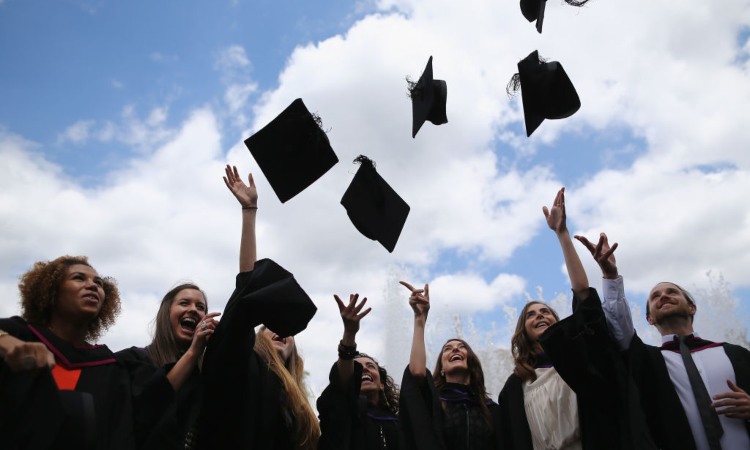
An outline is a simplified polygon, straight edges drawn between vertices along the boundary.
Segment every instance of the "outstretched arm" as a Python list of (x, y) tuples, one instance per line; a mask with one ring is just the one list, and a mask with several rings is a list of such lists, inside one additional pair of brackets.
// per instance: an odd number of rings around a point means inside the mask
[(567, 228), (564, 198), (565, 188), (561, 188), (558, 192), (551, 208), (543, 207), (543, 211), (548, 225), (556, 234), (560, 243), (573, 291), (581, 300), (586, 300), (589, 295), (589, 284), (586, 273), (579, 257), (575, 249), (570, 235)]
[(333, 295), (337, 303), (344, 326), (344, 331), (342, 339), (339, 346), (339, 357), (337, 363), (339, 378), (342, 387), (346, 389), (354, 371), (354, 364), (353, 359), (356, 352), (356, 343), (355, 338), (360, 326), (360, 320), (370, 312), (372, 308), (368, 308), (362, 312), (368, 298), (364, 298), (361, 302), (357, 303), (359, 294), (350, 294), (349, 304), (345, 306), (341, 299), (336, 295)]
[(418, 379), (423, 379), (426, 375), (426, 358), (425, 341), (424, 337), (425, 333), (425, 325), (430, 307), (429, 298), (429, 285), (425, 284), (424, 289), (417, 289), (408, 283), (401, 281), (399, 282), (412, 292), (409, 298), (409, 303), (414, 313), (414, 325), (409, 367), (412, 376)]
[(601, 268), (603, 277), (602, 284), (602, 307), (610, 330), (622, 351), (628, 349), (635, 333), (630, 308), (625, 296), (623, 281), (618, 272), (614, 252), (618, 247), (617, 242), (610, 246), (606, 233), (601, 233), (597, 244), (595, 245), (583, 236), (575, 236), (576, 239), (584, 245)]
[(226, 185), (236, 198), (242, 207), (242, 229), (240, 249), (239, 272), (248, 272), (253, 270), (255, 262), (257, 258), (255, 225), (258, 206), (257, 205), (258, 197), (252, 174), (248, 175), (248, 185), (245, 184), (240, 177), (236, 166), (231, 166), (227, 165), (225, 169), (226, 176), (223, 178)]

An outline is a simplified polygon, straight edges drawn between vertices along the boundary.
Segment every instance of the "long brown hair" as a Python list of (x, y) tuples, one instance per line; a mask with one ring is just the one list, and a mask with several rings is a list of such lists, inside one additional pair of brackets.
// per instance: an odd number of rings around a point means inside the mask
[(399, 407), (399, 387), (388, 373), (386, 369), (375, 359), (371, 356), (362, 352), (358, 352), (355, 357), (356, 358), (362, 357), (367, 358), (374, 362), (378, 369), (381, 382), (383, 385), (383, 389), (379, 391), (378, 400), (378, 406), (385, 408), (394, 415), (398, 415)]
[(295, 419), (297, 426), (292, 430), (292, 439), (297, 449), (316, 450), (320, 431), (317, 418), (307, 398), (307, 391), (304, 381), (304, 361), (297, 351), (296, 342), (286, 363), (281, 358), (274, 347), (270, 338), (263, 331), (267, 328), (263, 325), (256, 334), (254, 349), (267, 363), (269, 368), (280, 380), (285, 394), (285, 407)]
[(185, 289), (192, 289), (200, 292), (206, 302), (206, 308), (208, 307), (205, 293), (196, 285), (192, 283), (183, 283), (173, 288), (165, 294), (160, 304), (160, 306), (154, 321), (155, 327), (153, 340), (147, 347), (147, 352), (149, 357), (154, 364), (160, 367), (178, 360), (187, 349), (182, 347), (176, 340), (170, 319), (170, 311), (172, 304), (178, 293)]
[[(488, 424), (492, 426), (491, 416), (486, 402), (491, 399), (486, 390), (483, 371), (479, 358), (467, 342), (457, 338), (447, 339), (446, 343), (453, 341), (461, 342), (467, 350), (467, 366), (469, 373), (469, 389), (480, 405), (482, 414)], [(447, 381), (444, 373), (442, 369), (442, 350), (438, 356), (433, 375), (434, 384), (437, 391), (440, 391)]]
[[(31, 269), (21, 276), (19, 284), (19, 289), (21, 296), (22, 317), (28, 322), (46, 327), (50, 325), (52, 312), (56, 306), (61, 286), (68, 273), (69, 266), (80, 264), (91, 267), (86, 256), (69, 256), (65, 255), (48, 262), (36, 262)], [(87, 341), (96, 341), (104, 331), (113, 324), (121, 309), (119, 290), (115, 280), (109, 277), (102, 277), (105, 296), (101, 307), (97, 316), (88, 323), (86, 333), (84, 337)]]
[(512, 348), (511, 348), (515, 363), (514, 372), (518, 376), (524, 381), (535, 381), (537, 378), (534, 367), (537, 362), (537, 358), (535, 349), (536, 345), (527, 334), (525, 325), (526, 317), (529, 308), (537, 303), (545, 306), (550, 310), (557, 321), (559, 321), (559, 317), (555, 310), (545, 303), (540, 301), (530, 301), (524, 307), (519, 315), (516, 328), (511, 340)]

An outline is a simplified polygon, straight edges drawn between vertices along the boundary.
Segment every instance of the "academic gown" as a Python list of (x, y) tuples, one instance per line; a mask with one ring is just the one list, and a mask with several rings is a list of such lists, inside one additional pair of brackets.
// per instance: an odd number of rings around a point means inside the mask
[[(74, 448), (84, 450), (130, 450), (138, 448), (146, 441), (154, 423), (173, 400), (172, 389), (163, 371), (153, 373), (149, 381), (138, 387), (131, 385), (131, 373), (139, 370), (139, 363), (118, 361), (107, 347), (102, 345), (77, 347), (59, 338), (44, 327), (27, 324), (20, 316), (7, 319), (0, 319), (0, 328), (17, 338), (27, 342), (42, 342), (55, 356), (57, 366), (54, 370), (42, 369), (31, 372), (13, 372), (0, 360), (0, 433), (4, 449), (53, 449)], [(78, 379), (70, 382), (70, 386), (59, 388), (52, 372), (80, 371)]]
[[(633, 377), (639, 389), (647, 423), (654, 441), (664, 450), (696, 450), (695, 442), (683, 407), (671, 381), (667, 367), (660, 348), (646, 344), (635, 334), (627, 353)], [(750, 393), (750, 351), (734, 344), (723, 343), (722, 346), (734, 369), (737, 386)], [(746, 426), (750, 435), (750, 423), (746, 422)]]
[[(141, 450), (193, 450), (196, 429), (195, 428), (198, 419), (202, 397), (202, 386), (199, 369), (195, 368), (180, 389), (174, 394), (175, 398), (158, 422), (154, 426), (145, 443), (141, 446)], [(131, 347), (115, 353), (116, 358), (123, 361), (139, 363), (139, 370), (132, 373), (133, 385), (141, 386), (147, 383), (154, 373), (162, 369), (167, 373), (173, 368), (176, 362), (171, 362), (162, 368), (156, 367), (148, 355), (147, 348)]]
[[(431, 373), (427, 369), (425, 379), (421, 382), (412, 376), (408, 366), (404, 372), (400, 394), (399, 418), (406, 448), (417, 450), (493, 450), (499, 448), (499, 438), (498, 429), (500, 425), (499, 406), (491, 400), (487, 405), (490, 412), (491, 427), (487, 424), (475, 399), (469, 399), (468, 391), (455, 395), (455, 389), (462, 389), (457, 385), (446, 386), (440, 393), (435, 388)], [(444, 409), (442, 404), (443, 400), (446, 404)]]
[(362, 372), (363, 368), (358, 362), (354, 361), (354, 373), (347, 386), (341, 386), (339, 378), (337, 364), (334, 363), (329, 376), (329, 384), (324, 390), (317, 402), (321, 431), (318, 450), (398, 450), (406, 448), (402, 445), (398, 422), (398, 418), (389, 411), (384, 408), (368, 404), (365, 397), (360, 394)]
[(275, 290), (280, 284), (286, 286), (295, 282), (292, 276), (269, 259), (256, 261), (254, 271), (237, 274), (235, 289), (227, 304), (217, 327), (208, 343), (203, 362), (202, 378), (204, 395), (198, 424), (199, 448), (207, 449), (279, 450), (292, 448), (291, 436), (295, 426), (294, 419), (282, 406), (284, 402), (281, 382), (261, 357), (253, 351), (255, 340), (254, 328), (263, 323), (280, 335), (293, 335), (304, 329), (316, 310), (309, 297), (277, 294)]
[[(557, 372), (569, 387), (576, 393), (582, 445), (584, 450), (616, 449), (627, 450), (647, 450), (656, 448), (651, 440), (647, 429), (638, 391), (629, 375), (625, 359), (610, 336), (596, 289), (590, 288), (588, 298), (584, 302), (574, 295), (572, 315), (549, 327), (540, 338), (540, 343)], [(508, 379), (499, 397), (502, 425), (500, 429), (502, 450), (531, 450), (533, 447), (524, 405), (523, 382), (514, 372)]]

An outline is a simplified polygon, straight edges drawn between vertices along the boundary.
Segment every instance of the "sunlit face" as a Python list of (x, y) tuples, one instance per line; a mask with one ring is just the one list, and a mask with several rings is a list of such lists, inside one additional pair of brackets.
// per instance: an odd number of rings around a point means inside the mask
[(542, 303), (537, 303), (528, 307), (525, 313), (524, 324), (525, 330), (528, 337), (532, 342), (536, 343), (541, 335), (552, 325), (557, 322), (557, 320), (552, 310), (546, 305)]
[(358, 357), (354, 359), (363, 366), (360, 392), (367, 397), (370, 403), (377, 403), (379, 393), (384, 387), (380, 375), (378, 365), (371, 359), (367, 357)]
[(663, 282), (656, 285), (649, 294), (648, 303), (648, 315), (647, 319), (650, 324), (659, 324), (668, 318), (681, 317), (688, 319), (695, 314), (696, 309), (695, 305), (691, 304), (680, 289), (675, 284)]
[(105, 300), (104, 281), (92, 267), (84, 264), (75, 264), (68, 267), (60, 288), (56, 304), (52, 314), (62, 319), (76, 323), (87, 322), (96, 318)]
[(184, 346), (189, 346), (192, 341), (196, 327), (206, 314), (207, 304), (205, 299), (201, 291), (191, 288), (187, 288), (179, 291), (172, 301), (169, 313), (170, 322), (175, 340), (180, 344)]
[(463, 371), (468, 371), (468, 350), (466, 346), (463, 342), (456, 340), (450, 340), (442, 347), (441, 354), (441, 361), (442, 371), (446, 374), (451, 374)]
[(285, 338), (279, 336), (269, 329), (265, 328), (262, 332), (271, 340), (272, 344), (277, 351), (279, 355), (284, 362), (286, 364), (293, 351), (295, 343), (294, 337), (290, 336)]

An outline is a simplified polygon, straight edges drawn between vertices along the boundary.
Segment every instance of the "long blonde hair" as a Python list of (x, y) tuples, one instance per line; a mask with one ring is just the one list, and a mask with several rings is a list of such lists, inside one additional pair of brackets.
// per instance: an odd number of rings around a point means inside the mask
[(263, 331), (267, 328), (263, 325), (256, 334), (254, 349), (267, 363), (269, 368), (280, 380), (285, 394), (285, 402), (284, 406), (295, 419), (297, 426), (292, 430), (292, 439), (297, 448), (307, 450), (316, 450), (320, 431), (317, 418), (308, 401), (307, 392), (304, 381), (304, 361), (297, 351), (296, 344), (292, 347), (292, 352), (285, 364), (274, 347), (270, 338)]

